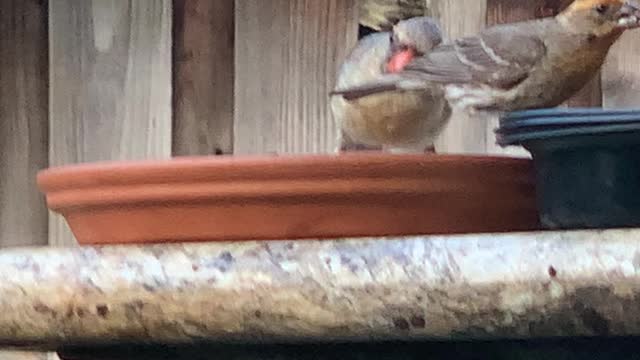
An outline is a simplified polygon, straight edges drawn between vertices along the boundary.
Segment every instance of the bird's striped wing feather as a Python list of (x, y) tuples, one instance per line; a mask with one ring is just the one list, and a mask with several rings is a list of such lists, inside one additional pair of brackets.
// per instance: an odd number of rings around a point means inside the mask
[(437, 47), (431, 52), (407, 65), (405, 71), (424, 80), (445, 83), (478, 83), (504, 89), (511, 88), (524, 80), (531, 70), (545, 54), (546, 48), (542, 40), (531, 34), (523, 34), (517, 31), (511, 32), (503, 28), (486, 31), (477, 36), (460, 38), (456, 40), (451, 44)]

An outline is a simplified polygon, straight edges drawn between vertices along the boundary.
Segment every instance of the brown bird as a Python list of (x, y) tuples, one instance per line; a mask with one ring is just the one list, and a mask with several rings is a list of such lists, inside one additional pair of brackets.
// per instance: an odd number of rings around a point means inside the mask
[[(450, 109), (441, 87), (422, 87), (416, 91), (390, 92), (358, 99), (351, 99), (350, 94), (346, 93), (331, 98), (331, 108), (340, 133), (340, 149), (345, 150), (357, 145), (372, 147), (382, 147), (384, 151), (401, 152), (423, 151), (433, 145), (433, 141), (443, 128), (450, 115)], [(418, 17), (398, 22), (390, 32), (377, 33), (369, 35), (360, 40), (340, 68), (336, 86), (336, 92), (352, 88), (371, 81), (378, 83), (392, 83), (398, 80), (396, 73), (418, 56), (422, 56), (442, 42), (442, 33), (435, 20), (428, 17)]]
[(434, 83), (441, 84), (446, 88), (446, 97), (453, 106), (459, 107), (472, 113), (476, 111), (491, 111), (502, 112), (558, 106), (584, 87), (588, 81), (594, 77), (603, 64), (611, 47), (626, 30), (640, 27), (640, 8), (630, 0), (575, 0), (568, 8), (554, 17), (494, 26), (486, 29), (475, 36), (459, 38), (451, 43), (440, 45), (404, 67), (397, 75), (397, 80), (382, 83), (374, 81), (339, 93), (361, 100), (388, 92), (396, 93), (400, 90), (415, 90), (421, 87), (432, 87)]

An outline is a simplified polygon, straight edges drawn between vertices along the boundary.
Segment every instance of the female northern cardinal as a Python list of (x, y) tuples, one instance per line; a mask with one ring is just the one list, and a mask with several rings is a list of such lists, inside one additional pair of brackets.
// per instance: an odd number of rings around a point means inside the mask
[[(334, 117), (340, 131), (340, 150), (355, 144), (381, 148), (393, 152), (422, 151), (432, 146), (436, 136), (440, 133), (449, 118), (451, 111), (441, 87), (422, 87), (415, 91), (386, 92), (359, 98), (353, 98), (347, 93), (331, 98), (331, 106)], [(397, 80), (397, 74), (401, 73), (406, 65), (427, 53), (442, 42), (442, 33), (434, 19), (427, 17), (417, 17), (398, 22), (390, 32), (377, 33), (369, 35), (360, 40), (344, 62), (338, 74), (336, 90), (353, 88), (369, 82), (382, 83), (392, 83)]]

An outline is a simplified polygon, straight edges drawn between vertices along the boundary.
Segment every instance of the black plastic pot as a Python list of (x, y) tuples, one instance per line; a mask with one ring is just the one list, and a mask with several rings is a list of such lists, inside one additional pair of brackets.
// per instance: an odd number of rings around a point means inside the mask
[(499, 146), (521, 145), (530, 152), (533, 158), (537, 182), (537, 195), (541, 224), (548, 229), (579, 229), (640, 227), (640, 110), (575, 109), (551, 109), (524, 111), (509, 114), (503, 117), (496, 132)]

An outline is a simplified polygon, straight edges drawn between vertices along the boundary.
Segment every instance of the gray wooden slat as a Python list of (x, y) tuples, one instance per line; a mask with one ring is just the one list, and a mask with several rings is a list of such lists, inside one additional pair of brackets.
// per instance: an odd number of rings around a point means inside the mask
[(174, 86), (173, 102), (174, 106), (173, 129), (173, 155), (205, 155), (225, 153), (233, 153), (233, 122), (234, 50), (234, 2), (230, 0), (222, 1), (200, 0), (174, 0), (173, 48)]
[(339, 65), (357, 39), (357, 3), (353, 0), (268, 0), (236, 0), (235, 82), (234, 149), (235, 154), (266, 153), (319, 153), (331, 151), (336, 144), (336, 129), (330, 113), (328, 95), (333, 86)]
[(640, 107), (640, 49), (638, 46), (638, 37), (640, 34), (640, 30), (635, 30), (625, 34), (612, 49), (603, 68), (602, 74), (603, 100), (603, 106), (607, 108), (636, 108)]
[(47, 9), (46, 2), (32, 0), (0, 0), (0, 58), (2, 62), (0, 66), (0, 246), (11, 246), (42, 245), (47, 244), (47, 229), (48, 217), (44, 199), (36, 185), (36, 172), (46, 167), (48, 162), (48, 110)]
[[(50, 2), (50, 164), (54, 166), (71, 163), (169, 157), (171, 150), (171, 30), (172, 8), (170, 0), (121, 0), (115, 1), (93, 0), (58, 0)], [(55, 245), (68, 245), (76, 243), (65, 223), (57, 215), (51, 217), (49, 243)]]

